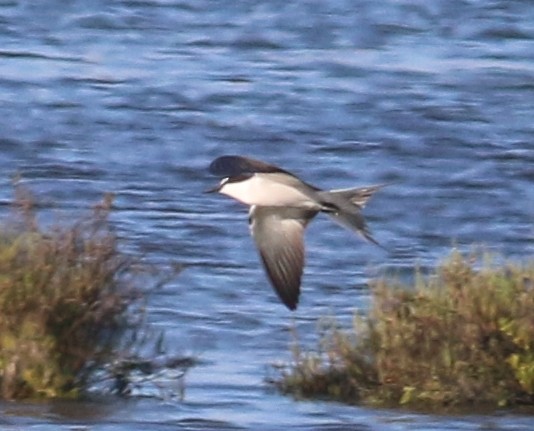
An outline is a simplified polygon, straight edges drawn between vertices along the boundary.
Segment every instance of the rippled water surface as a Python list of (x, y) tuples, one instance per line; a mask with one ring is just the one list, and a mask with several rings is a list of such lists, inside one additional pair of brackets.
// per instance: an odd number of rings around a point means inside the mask
[[(288, 359), (293, 325), (305, 343), (314, 343), (318, 318), (331, 314), (346, 319), (369, 304), (368, 278), (384, 271), (406, 274), (413, 265), (432, 266), (455, 245), (464, 250), (476, 242), (516, 260), (534, 254), (534, 7), (527, 0), (345, 1), (244, 1), (222, 2), (195, 0), (101, 1), (51, 0), (47, 2), (0, 0), (0, 208), (5, 212), (12, 194), (10, 179), (18, 171), (38, 196), (41, 206), (74, 215), (84, 210), (109, 191), (116, 193), (114, 219), (124, 247), (160, 265), (173, 260), (186, 265), (186, 271), (148, 300), (148, 317), (154, 327), (165, 329), (168, 354), (196, 354), (202, 361), (185, 378), (183, 399), (143, 393), (129, 400), (108, 399), (89, 403), (0, 403), (0, 428), (44, 430), (228, 429), (403, 430), (531, 430), (534, 419), (512, 414), (445, 417), (351, 407), (325, 402), (300, 402), (273, 392), (264, 382), (270, 363)], [(310, 227), (307, 236), (307, 261), (299, 310), (292, 314), (279, 303), (266, 280), (248, 234), (246, 209), (225, 198), (201, 193), (216, 181), (205, 171), (211, 159), (226, 154), (246, 154), (278, 164), (323, 188), (392, 183), (374, 197), (365, 212), (374, 235), (388, 251), (365, 243), (319, 216)]]

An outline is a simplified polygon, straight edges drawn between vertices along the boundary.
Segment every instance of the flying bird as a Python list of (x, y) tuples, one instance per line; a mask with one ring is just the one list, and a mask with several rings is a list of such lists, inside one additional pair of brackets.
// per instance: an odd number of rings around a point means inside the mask
[(306, 226), (320, 212), (326, 214), (339, 224), (362, 235), (365, 239), (378, 245), (377, 241), (371, 236), (361, 212), (368, 200), (382, 185), (325, 191), (303, 181), (293, 174), (276, 166), (260, 161), (240, 156), (226, 155), (215, 159), (209, 166), (209, 172), (222, 178), (219, 184), (207, 192), (218, 192), (249, 206), (249, 227), (269, 279), (280, 299), (291, 310), (297, 309), (304, 263), (304, 246), (303, 237)]

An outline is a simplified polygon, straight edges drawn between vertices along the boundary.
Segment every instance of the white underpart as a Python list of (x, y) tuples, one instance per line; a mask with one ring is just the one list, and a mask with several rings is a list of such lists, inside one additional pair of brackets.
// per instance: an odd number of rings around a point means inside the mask
[(313, 208), (318, 206), (316, 202), (298, 189), (298, 188), (275, 181), (269, 180), (268, 175), (255, 175), (243, 181), (233, 182), (225, 182), (219, 192), (231, 197), (247, 205), (295, 207)]

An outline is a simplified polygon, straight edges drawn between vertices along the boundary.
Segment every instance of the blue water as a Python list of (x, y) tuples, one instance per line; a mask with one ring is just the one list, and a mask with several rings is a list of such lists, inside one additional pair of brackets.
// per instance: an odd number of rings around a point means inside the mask
[[(131, 400), (107, 399), (84, 403), (0, 403), (0, 428), (8, 430), (264, 429), (365, 430), (531, 430), (534, 419), (509, 413), (447, 417), (353, 407), (318, 401), (297, 401), (276, 393), (264, 382), (271, 364), (289, 360), (293, 327), (305, 345), (314, 346), (319, 318), (332, 315), (347, 323), (354, 311), (365, 310), (369, 303), (368, 279), (380, 273), (408, 274), (414, 264), (431, 268), (454, 247), (468, 251), (474, 243), (518, 261), (534, 254), (534, 7), (526, 0), (347, 1), (221, 2), (196, 0), (102, 1), (30, 1), (0, 0), (0, 209), (5, 213), (12, 195), (11, 177), (19, 172), (40, 200), (43, 222), (81, 214), (107, 191), (117, 194), (112, 218), (124, 249), (159, 265), (175, 261), (186, 266), (181, 275), (148, 299), (147, 318), (154, 329), (165, 329), (167, 354), (193, 354), (202, 360), (183, 380), (183, 397), (176, 397), (176, 381), (163, 378), (161, 393), (141, 387)], [(363, 242), (319, 216), (307, 231), (307, 261), (299, 310), (292, 314), (281, 305), (268, 285), (248, 233), (246, 209), (225, 198), (201, 193), (216, 182), (205, 170), (212, 159), (224, 154), (243, 154), (278, 164), (323, 189), (388, 182), (392, 184), (375, 195), (365, 211), (372, 233), (387, 251)]]

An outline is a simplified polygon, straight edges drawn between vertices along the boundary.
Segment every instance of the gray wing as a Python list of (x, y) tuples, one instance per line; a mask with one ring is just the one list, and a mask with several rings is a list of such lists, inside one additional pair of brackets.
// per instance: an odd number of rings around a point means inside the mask
[(252, 206), (250, 212), (250, 228), (267, 274), (277, 294), (284, 304), (291, 310), (296, 309), (299, 297), (301, 280), (304, 264), (304, 250), (303, 235), (306, 224), (318, 213), (314, 211), (295, 208), (265, 207)]

